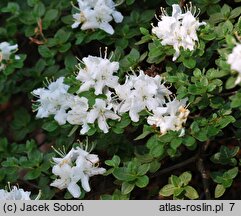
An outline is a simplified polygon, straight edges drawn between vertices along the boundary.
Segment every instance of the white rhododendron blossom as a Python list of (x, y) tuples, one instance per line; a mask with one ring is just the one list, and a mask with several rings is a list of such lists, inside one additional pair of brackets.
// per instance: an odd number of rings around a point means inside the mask
[(71, 107), (71, 109), (67, 114), (67, 120), (70, 124), (75, 125), (82, 125), (81, 134), (86, 134), (84, 133), (88, 132), (89, 128), (87, 120), (87, 116), (89, 107), (88, 103), (88, 99), (84, 97), (74, 96), (72, 99), (70, 107)]
[(38, 100), (35, 102), (39, 103), (39, 105), (37, 109), (37, 113), (36, 117), (39, 118), (43, 118), (51, 116), (49, 115), (54, 115), (54, 119), (61, 125), (65, 124), (66, 123), (67, 115), (66, 111), (70, 106), (70, 102), (72, 97), (73, 96), (67, 93), (69, 86), (63, 83), (64, 79), (64, 77), (60, 77), (54, 82), (50, 83), (48, 87), (46, 88), (41, 88), (37, 89), (32, 92), (34, 96), (38, 97)]
[(154, 77), (147, 76), (141, 69), (138, 76), (136, 74), (132, 75), (126, 76), (126, 82), (122, 85), (118, 85), (115, 89), (117, 95), (121, 101), (118, 112), (121, 114), (129, 112), (130, 117), (133, 122), (139, 122), (139, 113), (146, 109), (149, 111), (155, 110), (159, 106), (165, 104), (165, 97), (168, 97), (171, 93), (161, 82), (161, 77), (158, 75)]
[(118, 76), (116, 76), (112, 75), (117, 72), (119, 68), (119, 63), (117, 62), (112, 62), (108, 59), (107, 59), (105, 54), (104, 58), (92, 56), (89, 56), (85, 58), (83, 58), (84, 68), (79, 67), (79, 70), (78, 74), (76, 78), (77, 80), (81, 81), (82, 84), (78, 92), (79, 93), (84, 91), (88, 91), (91, 87), (95, 89), (95, 94), (97, 95), (102, 94), (105, 89), (109, 87), (110, 88), (115, 88), (118, 84)]
[(238, 77), (235, 83), (237, 84), (241, 82), (241, 44), (237, 44), (233, 49), (231, 54), (229, 54), (228, 59), (228, 61), (227, 61), (230, 65), (232, 70), (234, 70), (239, 73)]
[[(22, 189), (15, 186), (14, 186), (11, 188), (9, 184), (9, 190), (0, 189), (0, 200), (31, 200), (30, 197), (31, 192), (27, 191), (25, 191)], [(37, 197), (34, 199), (37, 200), (39, 199), (41, 195), (41, 191), (39, 191), (39, 193)]]
[[(122, 115), (127, 113), (133, 122), (139, 122), (141, 112), (151, 115), (147, 119), (149, 124), (160, 128), (161, 134), (165, 134), (168, 130), (172, 130), (176, 131), (182, 129), (189, 112), (185, 107), (186, 100), (179, 101), (175, 100), (171, 101), (172, 92), (165, 86), (160, 75), (152, 77), (139, 70), (138, 75), (135, 73), (126, 75), (124, 83), (120, 84), (117, 76), (113, 75), (119, 68), (119, 62), (112, 62), (106, 58), (106, 53), (104, 58), (100, 57), (89, 56), (82, 59), (83, 66), (78, 65), (78, 70), (76, 80), (80, 81), (80, 87), (73, 93), (68, 93), (69, 86), (63, 83), (64, 78), (62, 77), (53, 82), (46, 88), (40, 88), (33, 91), (33, 94), (38, 97), (37, 118), (45, 118), (53, 115), (55, 120), (61, 125), (68, 123), (72, 125), (76, 125), (81, 127), (80, 134), (86, 134), (91, 129), (96, 126), (104, 133), (108, 133), (110, 128), (108, 121), (111, 120), (121, 121)], [(63, 168), (63, 173), (60, 174), (57, 168), (54, 172), (63, 179), (67, 176), (74, 175), (72, 179), (76, 179), (75, 173), (70, 165), (66, 164)], [(67, 180), (73, 183), (75, 180)], [(94, 94), (90, 92), (94, 89)], [(184, 116), (183, 109), (186, 111)]]
[(59, 177), (52, 183), (49, 185), (58, 188), (61, 190), (66, 188), (71, 194), (74, 198), (78, 198), (81, 194), (81, 190), (77, 182), (81, 182), (82, 187), (86, 192), (90, 192), (89, 178), (92, 176), (105, 173), (107, 171), (103, 168), (98, 167), (99, 160), (98, 156), (94, 154), (90, 154), (90, 153), (84, 150), (79, 147), (75, 148), (72, 148), (67, 155), (62, 152), (55, 150), (62, 158), (53, 158), (54, 164), (52, 171), (54, 175)]
[[(3, 42), (1, 43), (0, 44), (0, 71), (4, 69), (6, 66), (7, 61), (10, 59), (11, 54), (16, 53), (18, 49), (18, 45), (17, 44), (13, 45), (11, 45), (7, 42)], [(16, 54), (14, 58), (17, 60), (21, 58), (17, 55)]]
[(115, 9), (115, 3), (111, 0), (78, 0), (78, 6), (80, 7), (74, 7), (80, 12), (73, 14), (74, 23), (72, 24), (72, 28), (77, 28), (80, 24), (82, 30), (93, 29), (101, 29), (108, 33), (108, 34), (112, 34), (114, 33), (114, 29), (113, 28), (109, 23), (110, 22), (114, 19), (115, 22), (118, 23), (122, 22), (123, 18), (122, 14)]
[(187, 99), (185, 99), (179, 100), (175, 99), (173, 100), (168, 102), (162, 107), (158, 107), (154, 110), (153, 111), (153, 115), (148, 117), (147, 120), (148, 124), (160, 128), (160, 132), (162, 135), (166, 134), (169, 130), (176, 131), (182, 130), (190, 111), (186, 108), (186, 105)]
[(197, 19), (198, 14), (196, 14), (197, 9), (190, 4), (190, 6), (185, 6), (185, 13), (183, 13), (179, 5), (175, 4), (172, 5), (172, 16), (169, 16), (162, 7), (162, 11), (161, 20), (158, 21), (158, 24), (155, 28), (153, 25), (152, 31), (161, 41), (161, 45), (170, 45), (175, 49), (175, 53), (173, 57), (173, 62), (179, 57), (180, 53), (180, 46), (185, 50), (189, 49), (190, 51), (194, 50), (195, 45), (198, 40), (197, 31), (199, 27), (206, 24), (205, 22), (199, 22)]
[(88, 114), (87, 121), (89, 123), (94, 123), (97, 119), (98, 125), (98, 127), (105, 133), (107, 133), (109, 128), (109, 127), (106, 121), (108, 119), (117, 120), (121, 119), (120, 118), (115, 112), (111, 110), (112, 108), (111, 104), (107, 105), (106, 101), (101, 99), (96, 99), (95, 102), (95, 104)]

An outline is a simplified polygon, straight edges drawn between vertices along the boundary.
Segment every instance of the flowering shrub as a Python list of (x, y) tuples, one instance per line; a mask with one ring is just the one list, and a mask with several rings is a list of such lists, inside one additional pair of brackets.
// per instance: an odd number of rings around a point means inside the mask
[(106, 0), (46, 1), (42, 0), (12, 1), (2, 0), (0, 4), (0, 122), (0, 199), (8, 200), (51, 199), (220, 199), (238, 199), (240, 192), (240, 178), (241, 98), (241, 11), (240, 0), (234, 0), (227, 2), (219, 0), (204, 1), (194, 0), (190, 3), (176, 0), (157, 1), (153, 0), (126, 0), (120, 1)]

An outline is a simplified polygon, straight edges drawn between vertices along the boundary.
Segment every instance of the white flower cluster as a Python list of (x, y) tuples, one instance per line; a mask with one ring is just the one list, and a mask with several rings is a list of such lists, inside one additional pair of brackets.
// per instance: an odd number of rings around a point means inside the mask
[(76, 198), (80, 197), (81, 193), (80, 187), (77, 183), (80, 181), (83, 189), (87, 192), (91, 191), (90, 190), (89, 179), (92, 176), (105, 173), (107, 171), (103, 168), (99, 168), (98, 165), (99, 160), (98, 156), (94, 154), (90, 154), (86, 151), (79, 147), (75, 148), (72, 148), (67, 155), (63, 155), (65, 153), (55, 150), (60, 154), (61, 158), (52, 158), (55, 163), (52, 170), (53, 174), (59, 177), (52, 183), (49, 185), (58, 188), (61, 190), (66, 188), (70, 192), (72, 196)]
[[(6, 68), (6, 63), (9, 61), (11, 54), (16, 52), (18, 48), (18, 47), (17, 43), (16, 45), (11, 45), (7, 42), (1, 42), (0, 45), (0, 71), (1, 71)], [(15, 55), (15, 60), (19, 59), (21, 58), (17, 55)]]
[(162, 7), (162, 13), (161, 20), (159, 20), (157, 28), (153, 26), (152, 31), (161, 41), (161, 45), (170, 45), (175, 49), (175, 53), (173, 57), (173, 62), (179, 57), (180, 53), (180, 46), (184, 49), (194, 50), (195, 44), (198, 40), (197, 33), (196, 33), (199, 27), (206, 24), (204, 21), (200, 23), (197, 19), (198, 14), (196, 14), (196, 7), (192, 7), (191, 2), (190, 5), (185, 7), (185, 13), (183, 13), (179, 5), (175, 4), (172, 5), (172, 16), (169, 16)]
[(101, 29), (108, 33), (108, 34), (112, 34), (114, 33), (114, 29), (113, 28), (109, 23), (110, 22), (114, 19), (115, 22), (118, 23), (122, 22), (123, 18), (122, 14), (119, 12), (115, 10), (115, 3), (111, 0), (78, 0), (78, 4), (79, 8), (75, 7), (79, 10), (79, 13), (77, 13), (73, 14), (74, 22), (72, 25), (72, 28), (77, 28), (80, 24), (82, 30), (93, 29)]
[(152, 111), (156, 109), (157, 107), (162, 106), (165, 102), (165, 97), (170, 95), (171, 93), (161, 82), (161, 77), (158, 75), (154, 77), (154, 78), (144, 74), (144, 73), (141, 69), (138, 76), (135, 74), (126, 76), (126, 82), (122, 85), (118, 85), (115, 89), (117, 95), (121, 101), (118, 111), (120, 114), (128, 112), (130, 117), (133, 122), (139, 122), (139, 113), (144, 110)]
[(108, 132), (109, 127), (106, 121), (109, 119), (118, 120), (121, 118), (112, 109), (114, 105), (111, 100), (112, 100), (111, 93), (108, 87), (114, 88), (114, 86), (118, 84), (118, 77), (113, 75), (119, 68), (119, 64), (116, 62), (110, 62), (109, 59), (90, 56), (83, 59), (86, 68), (79, 68), (79, 72), (76, 79), (83, 83), (77, 93), (87, 91), (91, 88), (95, 88), (95, 95), (105, 94), (107, 98), (106, 99), (96, 98), (93, 107), (89, 107), (88, 99), (84, 97), (80, 97), (67, 92), (69, 87), (63, 83), (64, 78), (62, 77), (58, 78), (55, 82), (50, 83), (47, 89), (41, 88), (34, 90), (33, 94), (38, 97), (37, 101), (40, 105), (37, 109), (38, 111), (36, 116), (39, 118), (44, 118), (53, 115), (55, 120), (61, 125), (65, 124), (67, 122), (74, 125), (82, 125), (81, 134), (85, 134), (90, 128), (88, 124), (92, 124), (97, 122), (99, 127), (104, 133)]
[(179, 101), (177, 99), (171, 100), (171, 93), (165, 85), (161, 83), (161, 78), (158, 74), (154, 77), (146, 76), (142, 70), (140, 70), (139, 76), (135, 75), (127, 76), (126, 81), (123, 85), (118, 85), (115, 90), (117, 95), (121, 101), (118, 107), (118, 111), (120, 114), (128, 112), (130, 117), (133, 122), (139, 122), (139, 113), (144, 110), (148, 110), (147, 111), (152, 114), (147, 118), (147, 124), (160, 128), (160, 132), (163, 136), (168, 130), (178, 131), (182, 129), (183, 125), (186, 121), (189, 113), (189, 110), (185, 108), (186, 103), (186, 99)]
[[(31, 192), (27, 191), (25, 191), (22, 189), (15, 186), (12, 187), (14, 188), (9, 188), (9, 192), (8, 190), (1, 189), (0, 192), (0, 200), (31, 200), (30, 197)], [(35, 198), (38, 199), (39, 199), (41, 193), (39, 193), (39, 195)]]
[(37, 117), (44, 118), (53, 115), (55, 120), (61, 125), (67, 122), (73, 125), (82, 125), (81, 134), (88, 133), (91, 124), (97, 123), (99, 128), (106, 134), (109, 130), (108, 119), (119, 120), (124, 113), (128, 113), (133, 122), (138, 122), (139, 118), (140, 112), (145, 110), (150, 113), (147, 121), (150, 125), (154, 125), (160, 128), (161, 134), (165, 134), (168, 130), (173, 130), (177, 131), (181, 129), (187, 118), (189, 111), (185, 108), (186, 100), (170, 100), (172, 93), (161, 81), (161, 77), (158, 75), (151, 77), (147, 75), (140, 69), (139, 74), (127, 75), (124, 84), (118, 84), (118, 77), (112, 74), (117, 72), (119, 68), (119, 62), (112, 62), (106, 58), (88, 56), (81, 62), (85, 65), (80, 67), (76, 79), (80, 81), (80, 87), (76, 94), (93, 89), (96, 96), (94, 105), (90, 106), (87, 98), (82, 96), (67, 93), (69, 86), (63, 83), (64, 78), (62, 77), (51, 83), (47, 89), (41, 88), (33, 91), (34, 95), (40, 98), (36, 101), (39, 103)]
[(64, 81), (64, 77), (60, 77), (54, 82), (50, 83), (47, 89), (43, 88), (41, 88), (37, 89), (32, 92), (34, 96), (38, 97), (37, 103), (38, 102), (42, 105), (37, 108), (38, 111), (36, 117), (39, 118), (43, 118), (51, 116), (49, 115), (54, 115), (54, 119), (61, 125), (66, 123), (66, 120), (67, 116), (66, 111), (69, 107), (69, 102), (72, 98), (72, 95), (71, 95), (67, 93), (69, 86), (64, 84), (63, 81)]
[(165, 107), (159, 107), (154, 110), (153, 111), (153, 115), (148, 117), (147, 121), (149, 125), (152, 125), (160, 128), (160, 132), (163, 136), (169, 130), (173, 131), (177, 131), (181, 130), (181, 132), (180, 136), (182, 136), (184, 132), (183, 125), (184, 125), (186, 121), (190, 111), (185, 107), (186, 105), (186, 99), (179, 101), (177, 99), (173, 99), (175, 100), (165, 103)]
[(231, 69), (237, 71), (239, 74), (237, 79), (235, 83), (237, 84), (241, 82), (241, 44), (237, 44), (233, 49), (232, 53), (230, 54), (229, 54), (228, 58), (228, 62), (231, 66)]

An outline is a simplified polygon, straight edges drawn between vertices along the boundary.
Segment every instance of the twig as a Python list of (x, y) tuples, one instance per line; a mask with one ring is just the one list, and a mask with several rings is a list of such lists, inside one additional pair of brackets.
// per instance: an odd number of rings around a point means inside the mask
[(170, 167), (168, 167), (159, 171), (160, 172), (157, 172), (150, 176), (150, 178), (153, 178), (161, 175), (172, 171), (174, 170), (185, 166), (196, 161), (199, 155), (199, 153), (194, 156), (180, 163), (174, 165)]
[(201, 175), (203, 184), (204, 191), (206, 199), (211, 199), (211, 196), (209, 188), (209, 175), (205, 167), (204, 163), (205, 157), (205, 153), (208, 148), (210, 144), (210, 140), (209, 140), (204, 144), (203, 145), (200, 150), (200, 154), (198, 159), (197, 162), (197, 168)]
[(236, 94), (238, 91), (232, 91), (234, 92), (229, 92), (216, 94), (216, 95), (221, 96), (228, 96)]
[(17, 180), (20, 181), (25, 184), (31, 187), (36, 189), (40, 189), (38, 186), (32, 183), (31, 183), (28, 181), (21, 179)]
[(201, 173), (202, 181), (204, 189), (204, 191), (206, 199), (209, 199), (207, 200), (211, 199), (211, 196), (209, 188), (209, 176), (206, 169), (205, 170), (204, 163), (204, 159), (200, 158), (198, 158), (197, 163), (197, 167), (200, 173)]

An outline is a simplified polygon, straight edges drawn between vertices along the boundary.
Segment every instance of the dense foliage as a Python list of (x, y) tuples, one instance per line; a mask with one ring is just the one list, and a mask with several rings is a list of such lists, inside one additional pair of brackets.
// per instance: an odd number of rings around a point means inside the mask
[[(109, 0), (74, 1), (64, 0), (0, 0), (0, 188), (4, 189), (9, 182), (31, 192), (32, 200), (41, 191), (41, 199), (141, 199), (239, 199), (241, 191), (240, 157), (241, 121), (241, 9), (241, 0), (194, 0), (190, 3), (176, 0), (126, 0), (113, 2)], [(7, 193), (1, 197), (11, 197)]]

